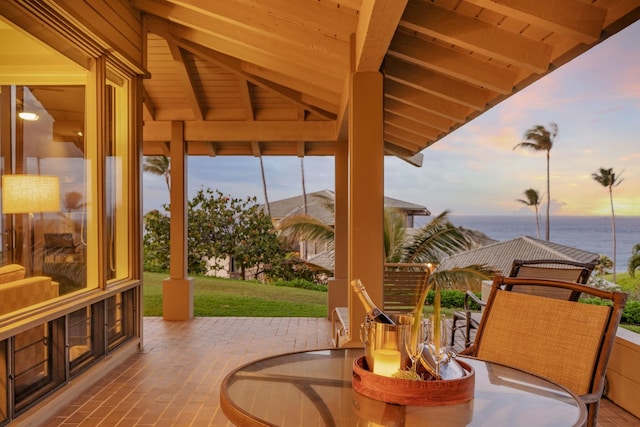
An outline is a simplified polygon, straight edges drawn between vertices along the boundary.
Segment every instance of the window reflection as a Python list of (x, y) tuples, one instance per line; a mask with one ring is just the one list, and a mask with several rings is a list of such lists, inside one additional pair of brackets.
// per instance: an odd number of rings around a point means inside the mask
[[(0, 299), (14, 302), (0, 303), (0, 315), (52, 298), (87, 288), (86, 259), (86, 207), (87, 183), (84, 129), (85, 117), (85, 87), (78, 85), (35, 85), (31, 86), (0, 86), (0, 130), (3, 178), (1, 191), (3, 196), (2, 217), (2, 265), (0, 269), (0, 283), (11, 283), (11, 295)], [(53, 196), (55, 206), (36, 204), (31, 208), (26, 207), (27, 202), (20, 198), (17, 207), (9, 207), (19, 196), (10, 193), (10, 182), (16, 183), (16, 178), (27, 183), (17, 190), (41, 202), (48, 196)], [(55, 181), (55, 190), (44, 184), (44, 180)], [(17, 298), (16, 295), (31, 295), (27, 298)]]

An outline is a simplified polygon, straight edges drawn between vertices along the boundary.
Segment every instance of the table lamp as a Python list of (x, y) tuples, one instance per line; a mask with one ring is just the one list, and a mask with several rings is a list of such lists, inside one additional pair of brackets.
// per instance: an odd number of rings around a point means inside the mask
[[(60, 212), (60, 198), (59, 177), (54, 176), (23, 174), (17, 174), (13, 175), (3, 175), (1, 180), (2, 204), (2, 214), (29, 214), (29, 222), (31, 259), (31, 266), (33, 269), (34, 258), (35, 234), (31, 222), (34, 213), (55, 212)], [(21, 259), (21, 244), (17, 249), (16, 260)]]

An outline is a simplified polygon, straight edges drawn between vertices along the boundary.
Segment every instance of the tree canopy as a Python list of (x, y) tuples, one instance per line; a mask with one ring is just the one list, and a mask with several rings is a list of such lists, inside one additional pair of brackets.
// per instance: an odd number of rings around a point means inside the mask
[[(206, 274), (210, 269), (219, 270), (224, 268), (221, 261), (231, 259), (235, 267), (234, 271), (239, 271), (244, 280), (247, 269), (281, 262), (284, 257), (284, 253), (270, 217), (260, 209), (255, 197), (245, 199), (233, 198), (220, 192), (202, 188), (188, 203), (188, 231), (187, 235), (188, 253), (188, 270), (190, 274)], [(169, 257), (169, 217), (156, 210), (145, 215), (145, 269), (151, 271), (160, 271), (168, 269)], [(163, 208), (168, 212), (166, 204)]]

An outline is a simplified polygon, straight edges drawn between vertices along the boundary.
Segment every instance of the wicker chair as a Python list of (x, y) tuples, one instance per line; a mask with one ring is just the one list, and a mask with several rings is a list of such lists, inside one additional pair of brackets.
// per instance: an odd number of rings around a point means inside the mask
[[(621, 292), (607, 291), (571, 282), (538, 279), (512, 278), (496, 276), (473, 344), (461, 353), (523, 370), (557, 382), (580, 396), (588, 407), (588, 426), (595, 426), (600, 400), (604, 390), (606, 369), (627, 295)], [(519, 292), (524, 286), (543, 290), (549, 288), (562, 289), (612, 301), (613, 305), (596, 305), (545, 297)]]
[[(577, 283), (586, 284), (595, 266), (595, 263), (581, 263), (568, 260), (554, 259), (538, 259), (536, 260), (514, 260), (512, 266), (509, 277), (516, 277), (559, 280)], [(472, 300), (477, 306), (484, 307), (485, 303), (472, 292), (467, 290), (464, 299), (463, 311), (454, 311), (451, 332), (451, 347), (455, 342), (455, 333), (459, 330), (463, 332), (466, 348), (471, 344), (471, 331), (478, 328), (483, 313), (471, 309)], [(581, 294), (561, 289), (554, 288), (538, 289), (528, 289), (523, 287), (516, 292), (534, 293), (539, 292), (545, 292), (542, 296), (573, 301), (577, 301)]]

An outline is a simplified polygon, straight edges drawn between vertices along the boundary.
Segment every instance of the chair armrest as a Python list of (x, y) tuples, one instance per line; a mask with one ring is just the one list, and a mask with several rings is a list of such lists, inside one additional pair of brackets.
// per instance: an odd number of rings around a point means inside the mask
[(476, 294), (469, 290), (467, 290), (464, 297), (464, 308), (465, 312), (466, 312), (470, 311), (469, 306), (469, 301), (470, 299), (482, 307), (486, 306), (486, 302), (482, 301)]
[(476, 349), (476, 348), (474, 344), (471, 344), (470, 346), (456, 353), (459, 355), (475, 357)]

